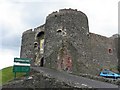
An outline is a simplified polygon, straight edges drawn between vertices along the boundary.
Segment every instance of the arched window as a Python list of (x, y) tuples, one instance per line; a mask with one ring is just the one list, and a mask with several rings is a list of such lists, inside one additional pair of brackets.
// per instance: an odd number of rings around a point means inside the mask
[(62, 29), (58, 29), (57, 32), (60, 33), (62, 32)]
[(38, 42), (34, 42), (34, 48), (36, 48), (38, 44)]
[(38, 37), (40, 37), (44, 35), (44, 32), (42, 31), (38, 33), (37, 36)]

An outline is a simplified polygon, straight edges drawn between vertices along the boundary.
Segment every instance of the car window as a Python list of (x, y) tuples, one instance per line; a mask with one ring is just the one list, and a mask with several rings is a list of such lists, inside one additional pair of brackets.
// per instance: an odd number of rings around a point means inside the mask
[(114, 73), (110, 73), (108, 74), (114, 75)]
[(115, 73), (111, 72), (108, 73), (111, 75), (115, 75)]
[(103, 72), (103, 74), (109, 74), (107, 72)]

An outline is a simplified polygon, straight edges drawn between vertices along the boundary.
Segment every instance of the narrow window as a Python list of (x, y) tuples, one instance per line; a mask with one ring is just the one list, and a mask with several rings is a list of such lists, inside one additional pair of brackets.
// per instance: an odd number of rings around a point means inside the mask
[(57, 17), (57, 15), (54, 16)]
[(112, 53), (112, 49), (108, 48), (110, 49), (108, 49), (109, 53)]
[(44, 63), (44, 57), (41, 58), (40, 66), (43, 67)]
[(34, 48), (36, 48), (38, 44), (37, 42), (34, 42)]

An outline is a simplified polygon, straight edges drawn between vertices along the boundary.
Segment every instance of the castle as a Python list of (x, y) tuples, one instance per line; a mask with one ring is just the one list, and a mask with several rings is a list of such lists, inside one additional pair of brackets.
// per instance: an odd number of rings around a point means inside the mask
[(95, 75), (99, 74), (100, 70), (105, 68), (110, 69), (114, 71), (117, 71), (118, 67), (117, 47), (117, 37), (110, 37), (110, 38), (89, 32), (88, 18), (87, 17), (83, 12), (71, 9), (62, 9), (60, 10), (52, 13), (47, 16), (45, 24), (36, 28), (33, 30), (31, 29), (24, 32), (23, 33), (22, 37), (21, 50), (20, 57), (23, 58), (30, 58), (32, 59), (31, 64), (33, 66), (43, 66), (48, 68), (55, 69), (60, 71), (64, 71), (76, 74), (83, 73), (87, 73)]

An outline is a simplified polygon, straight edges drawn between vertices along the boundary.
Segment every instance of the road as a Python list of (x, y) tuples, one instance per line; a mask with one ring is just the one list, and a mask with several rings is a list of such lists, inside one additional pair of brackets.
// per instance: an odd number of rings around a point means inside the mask
[(86, 78), (79, 76), (73, 75), (66, 72), (62, 72), (55, 70), (42, 67), (30, 67), (33, 69), (41, 73), (43, 73), (48, 76), (58, 79), (58, 80), (63, 81), (70, 84), (70, 82), (72, 86), (78, 87), (83, 86), (81, 87), (95, 88), (109, 88), (109, 90), (110, 90), (110, 88), (113, 90), (114, 87), (115, 90), (120, 90), (120, 89), (118, 89), (118, 86), (113, 84), (108, 83), (99, 81)]

